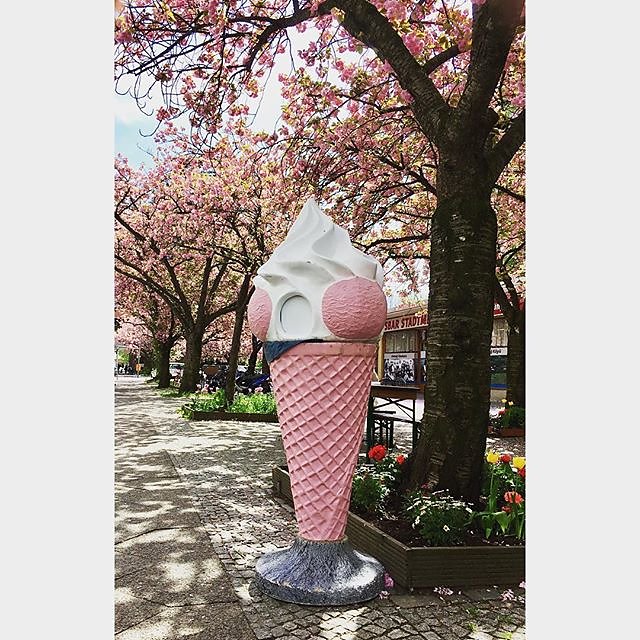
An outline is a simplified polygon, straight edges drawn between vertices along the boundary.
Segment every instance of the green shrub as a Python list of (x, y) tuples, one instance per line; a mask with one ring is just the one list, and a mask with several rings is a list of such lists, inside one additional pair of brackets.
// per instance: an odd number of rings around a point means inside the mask
[[(276, 405), (273, 393), (258, 393), (249, 395), (237, 395), (227, 411), (239, 413), (247, 413), (270, 414), (276, 413)], [(211, 394), (205, 393), (190, 394), (188, 403), (181, 406), (177, 413), (188, 419), (192, 417), (193, 411), (225, 411), (226, 402), (224, 389), (220, 389)]]
[(225, 397), (224, 390), (220, 389), (212, 394), (192, 394), (189, 396), (190, 400), (187, 404), (182, 405), (177, 412), (183, 417), (189, 419), (192, 417), (194, 411), (213, 411), (222, 410), (225, 405)]
[(515, 406), (509, 406), (502, 417), (502, 425), (505, 427), (515, 427), (517, 428), (524, 427), (525, 423), (525, 409), (521, 407)]
[(236, 395), (232, 404), (229, 408), (230, 412), (248, 413), (271, 414), (276, 413), (276, 405), (274, 393), (255, 393), (244, 395)]
[(351, 499), (351, 505), (357, 509), (369, 514), (380, 513), (383, 511), (385, 500), (389, 493), (389, 489), (383, 476), (368, 467), (358, 467), (353, 477)]
[(471, 521), (472, 509), (465, 503), (452, 497), (445, 491), (438, 491), (428, 495), (417, 492), (410, 493), (405, 500), (404, 509), (413, 526), (421, 535), (429, 546), (449, 546), (462, 544)]

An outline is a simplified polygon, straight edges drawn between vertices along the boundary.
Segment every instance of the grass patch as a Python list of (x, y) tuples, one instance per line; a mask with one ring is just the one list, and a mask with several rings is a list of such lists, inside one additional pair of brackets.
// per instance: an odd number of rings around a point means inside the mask
[(188, 397), (194, 394), (189, 392), (185, 393), (181, 393), (178, 388), (172, 387), (168, 388), (159, 390), (160, 396), (165, 397)]

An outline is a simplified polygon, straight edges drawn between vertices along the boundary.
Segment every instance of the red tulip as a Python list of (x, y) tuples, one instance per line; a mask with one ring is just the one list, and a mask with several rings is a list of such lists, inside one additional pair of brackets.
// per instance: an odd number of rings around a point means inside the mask
[(377, 445), (372, 447), (368, 453), (369, 458), (377, 461), (381, 461), (385, 456), (387, 452), (386, 448), (382, 445)]
[(513, 491), (511, 492), (506, 492), (504, 495), (504, 500), (509, 503), (521, 504), (523, 502), (523, 498), (522, 497), (519, 493)]
[(508, 454), (505, 453), (500, 456), (500, 461), (504, 463), (510, 463), (512, 459), (512, 456)]
[(396, 462), (401, 465), (402, 464), (404, 463), (406, 459), (404, 455), (398, 455), (396, 458)]
[(526, 467), (522, 467), (522, 468), (518, 470), (518, 474), (524, 479), (525, 479), (525, 471)]

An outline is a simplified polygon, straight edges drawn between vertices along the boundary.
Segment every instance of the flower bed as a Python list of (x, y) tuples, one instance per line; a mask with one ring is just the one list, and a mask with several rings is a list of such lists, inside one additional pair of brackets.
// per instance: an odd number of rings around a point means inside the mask
[(224, 390), (219, 390), (214, 393), (197, 393), (189, 396), (189, 402), (181, 406), (177, 411), (185, 418), (191, 420), (230, 420), (260, 422), (278, 422), (274, 396), (270, 393), (259, 393), (248, 395), (241, 395), (237, 396), (231, 406), (226, 408)]
[[(459, 587), (515, 584), (524, 580), (525, 568), (524, 523), (524, 459), (490, 452), (487, 457), (484, 492), (486, 499), (484, 511), (473, 511), (466, 505), (441, 492), (414, 492), (402, 497), (403, 509), (397, 509), (398, 495), (393, 493), (405, 456), (387, 456), (383, 446), (379, 445), (368, 452), (373, 464), (359, 466), (355, 473), (346, 533), (354, 547), (377, 558), (397, 583), (406, 588), (420, 588), (444, 585)], [(287, 467), (274, 467), (272, 474), (274, 493), (293, 503)], [(395, 499), (395, 512), (391, 505)]]
[(505, 407), (499, 410), (496, 416), (490, 419), (489, 430), (490, 433), (499, 437), (523, 437), (525, 434), (525, 409), (514, 405), (514, 403), (503, 400)]

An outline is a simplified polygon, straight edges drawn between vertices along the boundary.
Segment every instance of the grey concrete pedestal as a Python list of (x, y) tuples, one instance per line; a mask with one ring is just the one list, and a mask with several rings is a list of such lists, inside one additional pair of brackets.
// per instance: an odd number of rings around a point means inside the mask
[(256, 562), (256, 585), (260, 591), (276, 599), (294, 603), (320, 606), (349, 604), (367, 601), (378, 596), (384, 588), (384, 567), (372, 557), (354, 550), (346, 538), (340, 541), (311, 541), (298, 537), (290, 548), (265, 554)]

